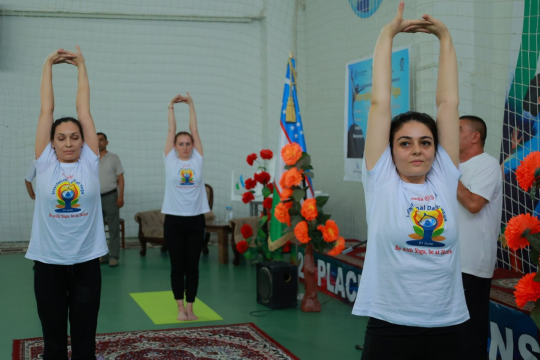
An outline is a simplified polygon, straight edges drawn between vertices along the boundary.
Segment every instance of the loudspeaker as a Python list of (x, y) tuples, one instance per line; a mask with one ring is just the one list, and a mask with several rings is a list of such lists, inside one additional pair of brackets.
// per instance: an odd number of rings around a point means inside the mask
[(297, 266), (283, 262), (268, 261), (257, 263), (257, 302), (272, 309), (289, 308), (293, 308), (297, 307), (297, 294), (298, 288), (297, 273)]

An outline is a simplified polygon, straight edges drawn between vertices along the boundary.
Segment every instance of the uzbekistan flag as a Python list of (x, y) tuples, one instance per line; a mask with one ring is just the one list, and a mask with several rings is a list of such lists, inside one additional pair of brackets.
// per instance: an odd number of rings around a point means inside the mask
[[(271, 223), (270, 224), (270, 233), (268, 241), (269, 250), (273, 251), (286, 244), (286, 242), (295, 237), (292, 231), (283, 236), (283, 230), (287, 228), (287, 225), (280, 222), (274, 217), (274, 210), (276, 206), (280, 201), (281, 189), (279, 183), (282, 175), (285, 171), (285, 164), (282, 159), (281, 154), (281, 149), (287, 144), (295, 142), (299, 144), (304, 152), (307, 152), (300, 110), (297, 97), (296, 82), (295, 59), (291, 56), (287, 65), (286, 77), (285, 81), (281, 111), (280, 122), (280, 132), (277, 157), (274, 178), (274, 187)], [(288, 103), (290, 112), (294, 111), (295, 118), (295, 122), (287, 122), (287, 107)], [(308, 177), (309, 189), (306, 193), (308, 198), (314, 197), (313, 194), (312, 180)]]

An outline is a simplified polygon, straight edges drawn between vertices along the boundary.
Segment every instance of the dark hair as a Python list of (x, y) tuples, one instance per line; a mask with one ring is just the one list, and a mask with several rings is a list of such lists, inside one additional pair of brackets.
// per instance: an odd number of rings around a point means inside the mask
[(106, 134), (103, 133), (103, 132), (99, 132), (95, 135), (99, 135), (97, 136), (101, 135), (106, 139), (104, 140), (108, 140)]
[(535, 117), (538, 115), (540, 106), (539, 102), (540, 72), (530, 82), (529, 87), (524, 97), (523, 102), (523, 109), (529, 112)]
[(411, 111), (407, 111), (409, 112), (402, 113), (396, 116), (392, 119), (390, 131), (390, 137), (389, 141), (390, 143), (391, 153), (393, 150), (393, 142), (396, 132), (405, 124), (412, 121), (415, 121), (425, 125), (432, 132), (435, 149), (436, 153), (438, 146), (438, 139), (437, 128), (436, 123), (432, 117), (424, 113), (417, 112)]
[(469, 120), (475, 132), (479, 132), (481, 137), (482, 145), (483, 146), (484, 146), (487, 135), (487, 128), (486, 124), (483, 119), (477, 116), (471, 115), (464, 115), (460, 117), (460, 120)]
[(56, 120), (53, 124), (51, 128), (51, 133), (50, 138), (53, 142), (56, 129), (60, 124), (70, 122), (74, 123), (78, 126), (81, 137), (84, 142), (84, 135), (82, 127), (79, 121), (76, 119), (72, 117), (64, 117)]
[(184, 131), (181, 131), (177, 133), (174, 140), (174, 144), (176, 144), (177, 138), (182, 135), (189, 136), (192, 142), (193, 145), (194, 141), (194, 140), (192, 135), (188, 132)]

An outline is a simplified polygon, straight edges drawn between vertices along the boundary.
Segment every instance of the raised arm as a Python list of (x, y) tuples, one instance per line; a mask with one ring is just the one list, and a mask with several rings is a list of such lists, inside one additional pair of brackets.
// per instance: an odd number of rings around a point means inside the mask
[(176, 95), (176, 96), (172, 98), (168, 106), (168, 130), (166, 142), (165, 146), (164, 151), (166, 157), (174, 147), (174, 141), (176, 133), (176, 121), (174, 111), (174, 104), (182, 101), (182, 97), (180, 95)]
[(456, 167), (459, 165), (459, 116), (458, 107), (459, 103), (457, 59), (451, 36), (446, 26), (440, 21), (428, 15), (422, 17), (434, 25), (425, 28), (437, 37), (440, 43), (438, 79), (436, 93), (437, 117), (437, 126), (439, 141), (440, 145), (446, 150)]
[(193, 137), (194, 141), (194, 146), (201, 156), (204, 156), (203, 152), (203, 148), (202, 144), (198, 130), (197, 123), (197, 118), (193, 101), (188, 91), (184, 101), (189, 105), (190, 116), (189, 119), (189, 128), (190, 132)]
[(54, 104), (54, 95), (52, 81), (52, 66), (56, 64), (65, 63), (74, 64), (72, 60), (76, 57), (76, 54), (66, 51), (63, 49), (58, 49), (58, 50), (50, 54), (43, 65), (40, 92), (41, 107), (36, 134), (35, 149), (35, 158), (37, 159), (41, 156), (46, 146), (51, 142), (50, 134), (54, 119), (53, 120)]
[(392, 45), (394, 36), (400, 32), (410, 29), (415, 29), (419, 26), (425, 26), (430, 23), (425, 20), (403, 20), (404, 1), (399, 3), (397, 14), (394, 19), (382, 29), (376, 44), (373, 60), (372, 99), (368, 119), (365, 153), (366, 166), (369, 171), (373, 168), (389, 144), (390, 127), (392, 118), (391, 109), (391, 79), (392, 71), (391, 67)]
[(84, 134), (85, 142), (96, 155), (98, 155), (98, 139), (93, 119), (90, 110), (90, 89), (85, 61), (78, 44), (76, 47), (77, 53), (77, 57), (74, 62), (78, 69), (78, 84), (76, 102), (76, 107), (79, 123), (80, 121)]

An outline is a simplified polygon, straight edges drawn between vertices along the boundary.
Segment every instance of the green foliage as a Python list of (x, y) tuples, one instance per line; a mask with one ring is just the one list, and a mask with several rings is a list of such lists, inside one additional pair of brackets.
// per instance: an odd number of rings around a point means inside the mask
[(259, 227), (265, 226), (264, 225), (267, 221), (268, 220), (268, 216), (265, 215), (263, 216), (259, 219), (258, 225), (259, 223)]
[(304, 174), (306, 177), (313, 178), (315, 177), (313, 173), (314, 172), (306, 171), (305, 170)]
[(320, 196), (316, 197), (316, 204), (318, 208), (322, 208), (327, 202), (329, 200), (329, 196)]
[(535, 303), (535, 307), (531, 310), (531, 314), (530, 315), (531, 317), (538, 329), (540, 329), (540, 300), (537, 300)]
[(272, 193), (268, 187), (266, 186), (264, 186), (262, 190), (263, 197), (265, 198), (265, 199), (271, 195), (272, 195)]
[(307, 193), (303, 190), (301, 189), (297, 189), (293, 191), (293, 195), (292, 196), (295, 201), (299, 202), (303, 199), (306, 194)]
[[(540, 252), (540, 234), (538, 233), (536, 234), (530, 234), (526, 236), (527, 239), (531, 245), (531, 248), (533, 248), (538, 252)], [(535, 260), (538, 261), (538, 257), (535, 257)]]

